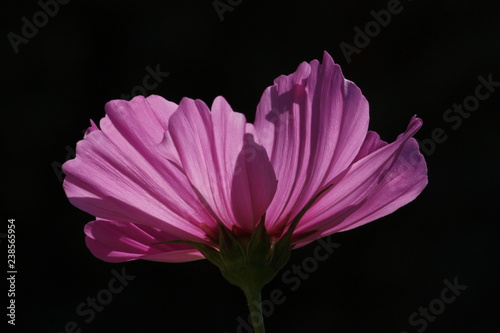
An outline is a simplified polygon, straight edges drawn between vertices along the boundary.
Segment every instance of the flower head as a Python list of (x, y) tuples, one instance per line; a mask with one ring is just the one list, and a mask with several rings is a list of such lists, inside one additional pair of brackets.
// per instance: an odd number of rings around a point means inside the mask
[(97, 217), (85, 227), (87, 246), (95, 256), (112, 263), (140, 259), (170, 262), (190, 261), (210, 256), (209, 251), (219, 252), (229, 239), (247, 245), (257, 239), (273, 247), (288, 236), (288, 245), (295, 248), (336, 232), (352, 229), (386, 215), (415, 199), (427, 184), (427, 169), (417, 143), (412, 137), (421, 126), (422, 121), (413, 116), (406, 130), (392, 143), (383, 142), (376, 133), (368, 130), (369, 116), (368, 103), (357, 86), (344, 78), (340, 68), (325, 51), (323, 62), (301, 63), (294, 74), (279, 77), (265, 91), (257, 107), (255, 124), (247, 123), (244, 115), (233, 111), (223, 97), (217, 97), (210, 108), (202, 101), (185, 98), (177, 105), (158, 96), (136, 97), (130, 101), (115, 100), (106, 104), (106, 115), (97, 126), (93, 123), (77, 146), (76, 158), (65, 163), (63, 169), (65, 175), (64, 188), (71, 204)]

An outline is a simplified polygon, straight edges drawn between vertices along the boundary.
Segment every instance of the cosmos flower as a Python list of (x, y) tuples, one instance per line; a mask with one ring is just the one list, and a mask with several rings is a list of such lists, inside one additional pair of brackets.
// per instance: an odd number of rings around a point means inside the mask
[(323, 61), (302, 62), (293, 74), (279, 77), (264, 92), (258, 105), (254, 124), (247, 123), (244, 115), (234, 111), (223, 97), (216, 97), (210, 109), (203, 101), (185, 98), (177, 105), (158, 96), (136, 97), (130, 101), (114, 100), (105, 105), (106, 116), (100, 121), (100, 129), (93, 123), (76, 147), (76, 158), (64, 164), (64, 189), (71, 204), (97, 217), (85, 227), (86, 245), (94, 255), (105, 261), (118, 262), (140, 259), (169, 262), (180, 262), (204, 259), (204, 254), (188, 242), (219, 249), (220, 227), (234, 235), (252, 235), (262, 219), (271, 244), (276, 243), (294, 224), (290, 239), (291, 248), (296, 248), (328, 235), (357, 227), (386, 215), (415, 199), (428, 183), (426, 165), (413, 136), (423, 122), (414, 116), (403, 134), (390, 144), (382, 141), (377, 133), (368, 130), (369, 118), (368, 102), (354, 83), (345, 79), (339, 67), (325, 51)]
[(358, 227), (393, 212), (417, 197), (427, 184), (426, 163), (413, 136), (422, 125), (422, 121), (413, 116), (406, 130), (392, 143), (383, 142), (377, 133), (368, 130), (369, 118), (368, 102), (354, 83), (345, 79), (340, 68), (325, 51), (323, 62), (302, 62), (293, 74), (279, 77), (264, 92), (258, 105), (254, 124), (248, 123), (243, 114), (234, 112), (224, 97), (216, 97), (210, 109), (203, 101), (185, 98), (177, 105), (158, 96), (136, 97), (130, 101), (115, 100), (105, 104), (106, 115), (97, 126), (92, 122), (76, 149), (76, 158), (63, 164), (65, 192), (73, 205), (95, 216), (95, 220), (85, 225), (86, 245), (95, 256), (108, 262), (121, 262), (139, 259), (168, 262), (183, 262), (206, 258), (219, 267), (224, 277), (244, 291), (251, 311), (255, 332), (264, 332), (259, 290), (288, 262), (290, 251), (325, 236)]

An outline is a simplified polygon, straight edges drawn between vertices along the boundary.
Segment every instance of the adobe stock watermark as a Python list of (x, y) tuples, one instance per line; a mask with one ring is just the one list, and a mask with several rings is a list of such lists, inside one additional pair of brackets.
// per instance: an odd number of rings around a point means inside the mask
[(71, 0), (49, 0), (45, 1), (41, 0), (37, 2), (41, 9), (32, 15), (31, 20), (24, 16), (21, 19), (22, 25), (20, 31), (20, 35), (13, 32), (8, 32), (7, 37), (15, 53), (18, 54), (20, 44), (26, 44), (38, 34), (39, 30), (47, 25), (49, 21), (49, 19), (55, 17), (59, 13), (60, 5), (68, 4)]
[(374, 18), (365, 24), (363, 30), (357, 26), (354, 27), (355, 34), (353, 38), (353, 43), (341, 42), (339, 46), (348, 64), (352, 61), (351, 56), (354, 54), (358, 54), (369, 45), (372, 39), (376, 37), (381, 33), (382, 29), (387, 27), (391, 23), (393, 16), (401, 13), (404, 8), (399, 0), (389, 0), (386, 6), (386, 9), (378, 10), (380, 11), (371, 10), (370, 15)]
[[(460, 104), (454, 102), (453, 107), (445, 110), (442, 117), (445, 123), (451, 124), (451, 130), (457, 130), (461, 127), (463, 120), (469, 118), (472, 113), (478, 110), (481, 101), (488, 99), (500, 86), (500, 82), (493, 81), (492, 73), (486, 77), (479, 75), (476, 79), (480, 82), (476, 86), (473, 94), (466, 96)], [(417, 140), (421, 153), (427, 157), (433, 155), (436, 150), (436, 146), (445, 142), (448, 138), (449, 129), (447, 130), (441, 127), (436, 127), (431, 132), (430, 136), (421, 140)], [(385, 176), (389, 180), (393, 179), (403, 172), (414, 167), (416, 165), (421, 162), (420, 154), (416, 149), (413, 153), (407, 156), (400, 156), (404, 159), (398, 165), (390, 170)]]
[(225, 18), (224, 16), (226, 12), (233, 12), (234, 8), (241, 4), (244, 0), (213, 0), (212, 4), (221, 22), (223, 22)]
[[(342, 244), (333, 242), (330, 235), (328, 237), (317, 240), (317, 245), (314, 249), (312, 255), (307, 257), (299, 264), (294, 264), (288, 269), (281, 274), (281, 280), (285, 285), (289, 291), (295, 291), (299, 289), (303, 281), (307, 280), (318, 268), (321, 262), (327, 261), (334, 252)], [(271, 290), (268, 297), (262, 299), (262, 310), (263, 318), (268, 318), (274, 313), (276, 306), (284, 303), (288, 299), (285, 295), (285, 290), (278, 288)], [(235, 332), (239, 333), (252, 333), (252, 317), (259, 318), (258, 314), (252, 312), (245, 318), (238, 316), (236, 319), (238, 325)]]
[[(62, 170), (62, 164), (64, 164), (57, 161), (52, 161), (51, 166), (59, 182), (62, 183), (64, 179), (64, 174)], [(65, 162), (76, 157), (76, 152), (74, 148), (68, 145), (66, 145), (65, 149), (67, 153), (65, 158)]]
[[(445, 123), (451, 124), (451, 130), (457, 130), (461, 127), (463, 120), (469, 118), (474, 111), (478, 110), (481, 101), (487, 100), (500, 86), (500, 82), (494, 82), (491, 72), (486, 78), (480, 75), (476, 79), (480, 82), (476, 86), (473, 94), (466, 96), (460, 104), (454, 103), (452, 107), (445, 110), (442, 117)], [(431, 131), (431, 136), (419, 142), (420, 148), (425, 155), (428, 156), (432, 155), (435, 151), (437, 145), (445, 142), (448, 138), (446, 130), (438, 126)]]
[(158, 87), (160, 83), (162, 83), (165, 78), (171, 73), (167, 72), (162, 72), (160, 69), (160, 64), (156, 64), (155, 69), (150, 66), (146, 66), (144, 70), (148, 73), (142, 78), (142, 85), (138, 85), (132, 88), (130, 94), (126, 94), (122, 93), (120, 97), (123, 99), (128, 100), (138, 95), (142, 95), (146, 96), (150, 92)]
[[(154, 69), (149, 65), (144, 68), (147, 73), (142, 80), (142, 85), (138, 85), (132, 88), (129, 94), (122, 93), (119, 97), (123, 99), (128, 100), (138, 95), (146, 95), (158, 87), (163, 81), (170, 73), (161, 71), (160, 64), (157, 64)], [(64, 179), (64, 174), (62, 170), (62, 163), (56, 161), (51, 162), (51, 166), (59, 182), (62, 183)], [(65, 147), (66, 152), (65, 161), (75, 158), (76, 152), (74, 148), (67, 144)], [(82, 134), (86, 133), (86, 128), (82, 130)]]
[[(130, 281), (134, 280), (136, 277), (132, 275), (128, 275), (125, 271), (125, 266), (119, 272), (113, 268), (111, 272), (113, 276), (109, 281), (106, 287), (98, 291), (94, 297), (87, 297), (86, 300), (77, 305), (75, 311), (76, 313), (84, 323), (89, 324), (94, 320), (97, 314), (102, 312), (106, 306), (110, 304), (115, 296), (123, 291)], [(73, 321), (69, 321), (65, 323), (63, 330), (56, 332), (59, 333), (82, 333), (81, 322)]]
[[(438, 316), (442, 314), (445, 310), (447, 305), (453, 304), (459, 295), (460, 296), (462, 291), (466, 290), (468, 286), (459, 284), (457, 277), (455, 277), (452, 284), (447, 278), (443, 282), (446, 287), (442, 289), (439, 297), (430, 301), (427, 307), (419, 307), (418, 312), (416, 311), (411, 314), (408, 319), (409, 324), (419, 333), (424, 332), (427, 328), (429, 323), (435, 322)], [(410, 333), (407, 331), (402, 331), (399, 333)]]

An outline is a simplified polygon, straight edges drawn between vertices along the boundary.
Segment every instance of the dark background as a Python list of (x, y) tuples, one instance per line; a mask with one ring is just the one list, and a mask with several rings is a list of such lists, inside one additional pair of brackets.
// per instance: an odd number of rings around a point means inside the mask
[[(83, 226), (93, 218), (69, 204), (62, 189), (58, 166), (68, 158), (91, 118), (97, 121), (104, 116), (103, 105), (142, 84), (148, 66), (170, 73), (152, 92), (178, 103), (183, 96), (202, 99), (210, 105), (216, 95), (223, 95), (237, 111), (244, 112), (251, 122), (262, 91), (279, 75), (292, 73), (301, 61), (321, 59), (324, 49), (342, 66), (344, 75), (360, 87), (371, 104), (371, 129), (378, 131), (383, 139), (391, 141), (404, 130), (411, 116), (417, 113), (425, 122), (416, 138), (429, 139), (434, 128), (442, 128), (448, 138), (433, 149), (428, 144), (429, 185), (415, 202), (378, 221), (331, 238), (342, 245), (293, 291), (279, 276), (263, 290), (264, 299), (277, 287), (287, 299), (266, 320), (268, 332), (416, 332), (423, 325), (411, 326), (408, 317), (440, 296), (446, 280), (468, 286), (424, 331), (429, 332), (499, 332), (499, 255), (498, 196), (499, 176), (498, 139), (500, 87), (455, 130), (442, 118), (445, 111), (474, 93), (480, 75), (500, 82), (500, 48), (499, 5), (491, 1), (456, 1), (402, 0), (403, 8), (349, 63), (338, 45), (343, 42), (353, 44), (356, 26), (362, 29), (373, 19), (369, 11), (386, 9), (388, 1), (243, 1), (225, 13), (222, 22), (210, 0), (204, 1), (117, 1), (95, 2), (73, 1), (59, 6), (59, 12), (15, 53), (6, 35), (10, 32), (21, 35), (23, 16), (30, 21), (41, 8), (36, 1), (1, 4), (2, 59), (1, 66), (3, 168), (2, 177), (3, 226), (0, 232), (6, 234), (7, 218), (15, 218), (17, 236), (16, 325), (12, 332), (64, 332), (66, 323), (74, 321), (83, 332), (237, 332), (237, 316), (248, 316), (243, 294), (224, 280), (216, 268), (205, 261), (180, 264), (170, 264), (141, 261), (118, 264), (105, 263), (93, 257), (84, 244)], [(87, 324), (75, 308), (107, 287), (114, 269), (136, 277)], [(317, 242), (293, 252), (288, 269), (311, 256)], [(5, 288), (1, 291), (3, 312), (8, 302)], [(2, 238), (1, 249), (6, 252), (6, 240)]]

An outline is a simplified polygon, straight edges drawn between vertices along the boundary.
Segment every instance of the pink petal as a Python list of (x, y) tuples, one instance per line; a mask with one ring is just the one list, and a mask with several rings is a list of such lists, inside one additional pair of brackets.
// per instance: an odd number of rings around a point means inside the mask
[(282, 227), (283, 222), (296, 215), (315, 194), (331, 180), (347, 168), (352, 162), (358, 153), (367, 133), (368, 123), (368, 103), (357, 86), (343, 77), (340, 67), (334, 63), (331, 57), (325, 52), (322, 64), (315, 60), (310, 63), (302, 63), (294, 74), (277, 78), (273, 86), (266, 89), (257, 108), (255, 127), (260, 141), (267, 151), (277, 176), (278, 184), (276, 195), (267, 212), (267, 224), (270, 229)]
[(381, 140), (379, 135), (378, 134), (378, 133), (372, 131), (368, 131), (367, 135), (356, 157), (353, 161), (353, 163), (357, 162), (359, 160), (367, 156), (373, 152), (383, 147), (388, 144), (385, 141)]
[[(317, 238), (341, 231), (349, 230), (391, 213), (402, 206), (415, 199), (425, 187), (427, 183), (427, 171), (425, 161), (419, 150), (417, 142), (411, 136), (420, 128), (422, 123), (420, 119), (413, 117), (405, 133), (399, 136), (395, 142), (386, 145), (372, 134), (364, 146), (374, 148), (372, 152), (357, 161), (345, 174), (340, 176), (332, 182), (334, 186), (323, 196), (313, 206), (304, 216), (295, 232), (295, 240), (302, 245)], [(300, 234), (309, 236), (301, 239)]]
[[(219, 221), (225, 224), (229, 228), (236, 226), (241, 229), (251, 232), (255, 226), (256, 219), (265, 211), (274, 193), (276, 180), (265, 151), (254, 143), (247, 141), (244, 147), (244, 140), (247, 126), (245, 118), (242, 114), (234, 112), (229, 105), (221, 96), (214, 100), (211, 112), (202, 101), (187, 99), (182, 100), (177, 111), (170, 120), (169, 131), (172, 140), (166, 140), (162, 145), (174, 144), (178, 155), (181, 166), (193, 186), (199, 194), (200, 198), (213, 213)], [(250, 153), (255, 160), (249, 161), (244, 156)]]
[(214, 220), (201, 204), (184, 174), (158, 153), (156, 146), (162, 139), (170, 118), (177, 106), (157, 96), (151, 96), (146, 99), (140, 95), (129, 102), (118, 100), (109, 102), (106, 106), (107, 116), (101, 120), (101, 130), (94, 130), (77, 144), (76, 158), (65, 163), (62, 168), (65, 174), (64, 188), (71, 203), (90, 214), (104, 219), (133, 222), (159, 228), (181, 239), (189, 239), (195, 241), (205, 241), (205, 234), (199, 227), (200, 222), (216, 224)]
[(90, 120), (91, 126), (87, 128), (87, 129), (84, 134), (84, 138), (92, 132), (96, 130), (100, 130), (99, 129), (96, 124), (95, 124), (93, 120)]
[(274, 196), (277, 186), (277, 181), (271, 164), (268, 158), (267, 153), (263, 147), (255, 143), (253, 135), (246, 134), (245, 139), (245, 143), (241, 152), (238, 157), (233, 177), (231, 197), (232, 197), (232, 207), (234, 215), (239, 224), (240, 228), (247, 232), (252, 232), (254, 228), (266, 211)]
[(203, 259), (204, 257), (199, 251), (188, 245), (175, 243), (163, 244), (153, 244), (173, 240), (177, 240), (177, 238), (164, 232), (159, 229), (143, 225), (112, 221), (98, 220), (88, 223), (85, 227), (86, 243), (91, 252), (98, 258), (108, 262), (121, 262), (140, 259), (169, 262), (183, 262)]

